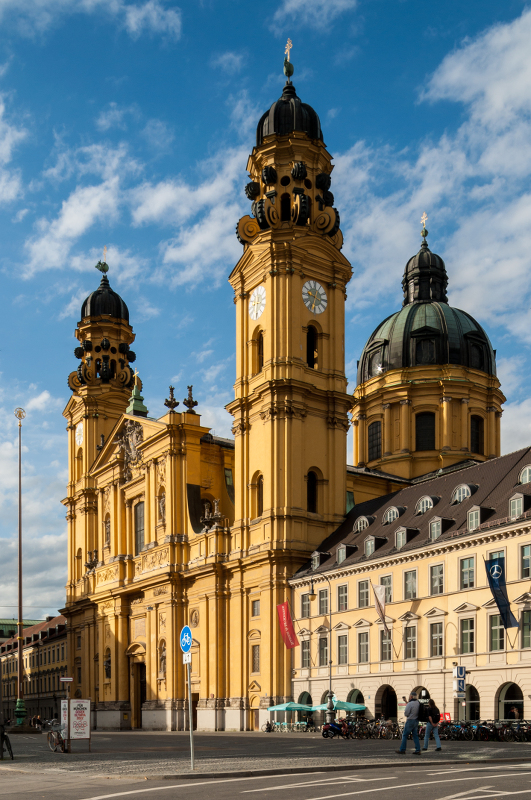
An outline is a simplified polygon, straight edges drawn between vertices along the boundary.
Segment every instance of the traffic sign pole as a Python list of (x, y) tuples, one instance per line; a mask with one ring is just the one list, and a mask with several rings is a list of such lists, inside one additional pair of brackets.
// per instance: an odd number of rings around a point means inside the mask
[(187, 668), (188, 701), (189, 715), (190, 746), (191, 764), (192, 772), (194, 769), (194, 752), (193, 729), (192, 692), (191, 694), (191, 655), (192, 635), (190, 627), (186, 625), (182, 629), (180, 635), (180, 646), (183, 653), (183, 664), (186, 664)]

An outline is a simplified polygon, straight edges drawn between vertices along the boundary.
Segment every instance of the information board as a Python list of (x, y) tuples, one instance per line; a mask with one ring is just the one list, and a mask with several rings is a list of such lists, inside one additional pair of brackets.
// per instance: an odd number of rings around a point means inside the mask
[(91, 735), (90, 726), (90, 700), (70, 700), (70, 740), (89, 739)]
[(64, 729), (63, 733), (65, 738), (69, 737), (68, 736), (68, 706), (69, 700), (65, 699), (61, 701), (61, 711), (60, 722)]

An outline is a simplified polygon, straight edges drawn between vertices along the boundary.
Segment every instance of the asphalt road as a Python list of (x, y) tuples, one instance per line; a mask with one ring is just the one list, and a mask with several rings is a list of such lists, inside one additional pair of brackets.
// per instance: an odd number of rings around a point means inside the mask
[(494, 800), (504, 797), (531, 795), (531, 763), (437, 766), (435, 761), (430, 764), (415, 762), (399, 770), (374, 768), (357, 771), (338, 771), (330, 773), (281, 774), (267, 777), (225, 778), (198, 780), (174, 780), (88, 777), (60, 771), (49, 771), (44, 775), (3, 772), (0, 781), (0, 797), (8, 797), (12, 800), (25, 800), (29, 798), (52, 797), (56, 800), (148, 800), (152, 798), (163, 800), (240, 800), (325, 800), (389, 797), (412, 800)]

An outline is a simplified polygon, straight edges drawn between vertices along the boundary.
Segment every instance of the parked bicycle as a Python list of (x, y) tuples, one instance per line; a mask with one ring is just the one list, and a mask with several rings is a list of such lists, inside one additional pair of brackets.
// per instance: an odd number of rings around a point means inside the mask
[(65, 753), (65, 740), (63, 737), (62, 732), (65, 726), (57, 723), (52, 725), (50, 730), (47, 734), (47, 739), (50, 749), (54, 752), (58, 751)]

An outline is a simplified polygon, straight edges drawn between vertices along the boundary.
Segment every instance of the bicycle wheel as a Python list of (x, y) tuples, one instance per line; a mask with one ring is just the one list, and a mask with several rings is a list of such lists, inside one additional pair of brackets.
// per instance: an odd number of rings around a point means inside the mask
[(47, 733), (47, 739), (50, 749), (54, 752), (56, 751), (57, 743), (55, 735), (55, 733), (51, 731)]
[(4, 740), (6, 747), (12, 761), (14, 758), (13, 753), (10, 741), (8, 736), (6, 735), (5, 734), (4, 739)]
[(261, 727), (261, 731), (263, 732), (267, 732), (267, 727), (268, 723), (264, 723)]
[(507, 742), (514, 742), (515, 738), (515, 736), (514, 731), (510, 728), (508, 728), (504, 730), (503, 735), (503, 740)]
[(59, 748), (62, 753), (65, 753), (65, 748), (66, 742), (65, 744), (65, 740), (59, 733), (59, 740), (60, 738), (59, 744)]

